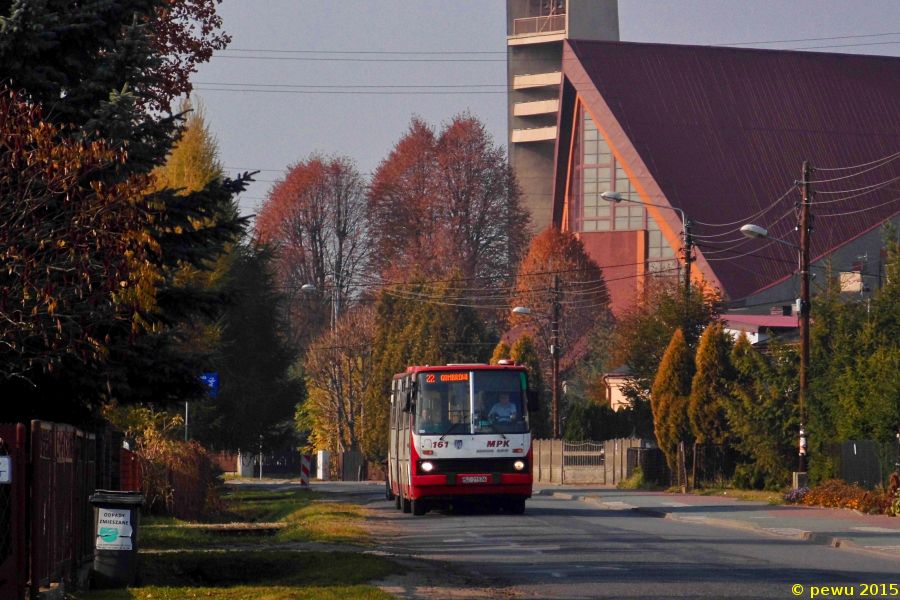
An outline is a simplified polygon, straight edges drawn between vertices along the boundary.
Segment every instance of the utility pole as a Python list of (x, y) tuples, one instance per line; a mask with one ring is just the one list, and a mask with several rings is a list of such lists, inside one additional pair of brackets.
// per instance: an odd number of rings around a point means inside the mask
[(185, 401), (185, 415), (184, 419), (185, 431), (185, 442), (189, 442), (189, 402)]
[(685, 218), (684, 223), (685, 263), (684, 280), (686, 305), (690, 295), (691, 285), (691, 265), (694, 260), (692, 251), (693, 247), (693, 237), (691, 232), (692, 224), (690, 219)]
[(554, 278), (554, 287), (551, 291), (552, 295), (552, 338), (551, 353), (552, 357), (553, 413), (553, 440), (560, 439), (559, 427), (560, 423), (559, 416), (559, 367), (560, 357), (559, 334), (560, 304), (560, 280), (557, 274)]
[(801, 294), (799, 310), (799, 319), (801, 342), (799, 414), (800, 418), (799, 445), (799, 474), (806, 474), (806, 467), (807, 437), (806, 439), (804, 406), (808, 396), (808, 377), (810, 354), (809, 324), (810, 318), (810, 239), (811, 221), (810, 206), (812, 199), (811, 182), (812, 170), (807, 160), (803, 163), (801, 183), (802, 197), (800, 211), (800, 256)]

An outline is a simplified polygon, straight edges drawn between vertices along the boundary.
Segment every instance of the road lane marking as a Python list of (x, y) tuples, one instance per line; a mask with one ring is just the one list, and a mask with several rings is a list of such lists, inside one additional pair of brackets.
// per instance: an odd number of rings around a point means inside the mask
[(865, 532), (882, 533), (893, 533), (900, 534), (900, 529), (896, 529), (879, 527), (851, 527), (850, 529), (857, 531)]
[(801, 535), (806, 531), (800, 529), (794, 528), (764, 528), (765, 531), (778, 535), (795, 537)]
[(865, 548), (875, 550), (888, 552), (895, 553), (900, 553), (900, 546), (865, 546)]
[(665, 502), (667, 503), (662, 503), (662, 506), (671, 507), (685, 507), (690, 506), (689, 504), (677, 502)]

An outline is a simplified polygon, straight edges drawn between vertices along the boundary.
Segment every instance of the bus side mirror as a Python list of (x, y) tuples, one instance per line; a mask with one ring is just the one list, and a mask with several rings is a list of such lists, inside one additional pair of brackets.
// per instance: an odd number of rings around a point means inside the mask
[(532, 413), (540, 412), (540, 406), (539, 397), (538, 393), (534, 390), (530, 389), (526, 391), (526, 395), (528, 411)]
[(407, 390), (405, 397), (405, 404), (403, 410), (404, 413), (410, 413), (412, 410), (413, 398), (413, 394), (412, 390)]

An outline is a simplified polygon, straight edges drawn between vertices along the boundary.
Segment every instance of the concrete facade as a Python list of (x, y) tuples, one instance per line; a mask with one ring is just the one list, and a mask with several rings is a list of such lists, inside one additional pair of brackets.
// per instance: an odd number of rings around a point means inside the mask
[(558, 104), (560, 93), (562, 56), (563, 40), (573, 38), (592, 40), (619, 40), (618, 0), (507, 0), (508, 74), (508, 144), (510, 165), (515, 169), (524, 194), (524, 202), (531, 214), (533, 231), (540, 231), (552, 222), (553, 181), (556, 139), (557, 109), (546, 110), (554, 100)]

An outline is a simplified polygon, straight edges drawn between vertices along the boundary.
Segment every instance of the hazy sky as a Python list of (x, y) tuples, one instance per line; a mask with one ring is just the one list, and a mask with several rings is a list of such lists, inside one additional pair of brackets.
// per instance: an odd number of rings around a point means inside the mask
[[(361, 172), (370, 173), (385, 158), (415, 113), (436, 126), (467, 109), (484, 121), (498, 145), (506, 145), (505, 0), (415, 0), (404, 2), (377, 0), (337, 0), (314, 2), (307, 0), (224, 0), (218, 9), (233, 40), (228, 50), (219, 53), (193, 77), (210, 125), (218, 137), (222, 161), (232, 175), (239, 170), (264, 170), (241, 200), (243, 212), (253, 212), (288, 166), (316, 151), (346, 155), (356, 160)], [(900, 56), (900, 3), (896, 0), (619, 0), (621, 40), (685, 44), (725, 44), (849, 36), (869, 37), (755, 45), (749, 47), (788, 48), (842, 45), (818, 51)], [(457, 88), (415, 88), (409, 86), (468, 86)]]

